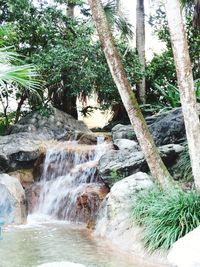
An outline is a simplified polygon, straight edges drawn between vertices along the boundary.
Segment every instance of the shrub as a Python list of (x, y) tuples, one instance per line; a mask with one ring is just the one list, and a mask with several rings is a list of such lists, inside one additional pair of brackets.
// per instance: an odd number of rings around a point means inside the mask
[(155, 188), (150, 191), (145, 191), (139, 194), (135, 206), (133, 207), (132, 216), (133, 221), (140, 225), (142, 225), (144, 228), (142, 239), (149, 252), (152, 252), (158, 248), (162, 248), (166, 250), (170, 248), (175, 241), (182, 237), (195, 228), (200, 225), (200, 195), (194, 190), (189, 192), (185, 192), (179, 189), (166, 191), (168, 190), (161, 191), (157, 188)]

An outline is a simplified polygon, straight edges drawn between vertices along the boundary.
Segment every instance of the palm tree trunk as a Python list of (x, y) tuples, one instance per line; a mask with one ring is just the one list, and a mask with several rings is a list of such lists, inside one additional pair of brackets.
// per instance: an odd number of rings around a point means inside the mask
[[(145, 17), (144, 4), (144, 0), (137, 0), (136, 9), (136, 49), (142, 68), (143, 73), (145, 70), (145, 63), (146, 65), (145, 56)], [(137, 84), (137, 88), (139, 99), (142, 104), (145, 104), (146, 102), (146, 94), (145, 81), (145, 77), (143, 74), (143, 77), (139, 83)]]
[(103, 50), (113, 78), (120, 94), (123, 103), (126, 109), (132, 125), (133, 125), (136, 135), (142, 150), (144, 154), (148, 164), (153, 177), (159, 182), (162, 187), (169, 186), (171, 185), (172, 179), (161, 158), (155, 145), (146, 123), (140, 109), (135, 96), (126, 76), (117, 50), (114, 44), (113, 38), (107, 22), (105, 14), (103, 10), (102, 4), (100, 0), (89, 0), (89, 4), (92, 12), (92, 14)]
[(195, 184), (197, 189), (200, 190), (200, 125), (199, 118), (197, 110), (196, 100), (192, 70), (188, 48), (187, 40), (183, 22), (179, 0), (165, 0), (165, 4), (172, 45), (178, 81), (180, 93), (180, 97), (184, 119), (189, 150), (192, 168)]

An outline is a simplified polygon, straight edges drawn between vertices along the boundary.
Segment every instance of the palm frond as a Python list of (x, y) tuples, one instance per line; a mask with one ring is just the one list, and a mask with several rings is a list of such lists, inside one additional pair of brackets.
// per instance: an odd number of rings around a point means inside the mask
[(24, 62), (18, 57), (20, 56), (16, 53), (11, 51), (9, 51), (10, 47), (5, 47), (7, 48), (0, 48), (0, 91), (7, 90), (7, 85), (11, 84), (17, 87), (20, 91), (26, 90), (28, 95), (31, 97), (38, 98), (36, 99), (41, 100), (41, 91), (42, 85), (41, 81), (37, 79), (38, 75), (34, 66), (29, 64), (21, 64)]
[(133, 34), (132, 27), (130, 23), (128, 23), (128, 20), (126, 16), (120, 12), (119, 12), (116, 1), (114, 0), (108, 0), (103, 2), (103, 6), (105, 14), (112, 30), (115, 30), (116, 28), (116, 31), (120, 32), (122, 38), (123, 37), (128, 38), (132, 38)]

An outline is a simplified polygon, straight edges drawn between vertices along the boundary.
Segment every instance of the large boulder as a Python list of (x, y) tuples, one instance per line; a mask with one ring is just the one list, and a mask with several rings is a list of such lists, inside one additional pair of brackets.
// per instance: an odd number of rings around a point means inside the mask
[(133, 151), (131, 152), (136, 151), (142, 150), (140, 148), (140, 147), (136, 141), (127, 139), (115, 139), (113, 143), (116, 148), (119, 149), (127, 149)]
[(55, 108), (51, 107), (45, 115), (40, 112), (34, 112), (29, 114), (24, 117), (15, 125), (10, 129), (10, 134), (22, 132), (34, 133), (38, 139), (48, 140), (53, 139), (60, 139), (70, 132), (69, 138), (74, 138), (77, 132), (86, 133), (90, 132), (87, 126), (81, 121), (76, 120), (70, 115), (59, 110)]
[(40, 149), (39, 149), (41, 142), (40, 140), (37, 140), (37, 136), (31, 133), (19, 133), (17, 134), (13, 134), (6, 136), (2, 136), (0, 139), (0, 172), (4, 172), (10, 170), (10, 171), (15, 170), (19, 168), (28, 167), (33, 164), (34, 161), (39, 157), (40, 153)]
[(6, 223), (11, 224), (22, 224), (26, 222), (27, 213), (25, 197), (25, 193), (18, 179), (7, 174), (1, 174), (0, 177), (0, 216), (4, 219)]
[[(149, 129), (152, 135), (157, 146), (166, 145), (166, 144), (175, 143), (175, 144), (183, 142), (185, 139), (185, 129), (182, 111), (181, 108), (177, 108), (170, 111), (160, 114), (149, 117), (146, 118), (146, 121), (149, 127)], [(133, 127), (130, 125), (125, 125), (119, 124), (112, 128), (112, 130), (113, 140), (118, 139), (123, 139), (123, 138), (132, 140), (136, 140), (136, 136), (134, 132)]]
[[(117, 183), (112, 187), (110, 192), (102, 203), (100, 207), (97, 219), (96, 226), (94, 233), (96, 235), (110, 240), (116, 245), (134, 255), (150, 260), (151, 257), (147, 253), (145, 249), (141, 240), (141, 235), (142, 229), (134, 225), (131, 216), (132, 208), (135, 204), (137, 194), (145, 189), (150, 189), (153, 185), (151, 177), (145, 173), (139, 172), (135, 174), (125, 178)], [(156, 257), (154, 258), (157, 262), (161, 261), (161, 257)]]
[(168, 255), (168, 259), (171, 264), (176, 267), (199, 267), (200, 265), (200, 255), (199, 251), (200, 235), (200, 227), (198, 227), (186, 235), (182, 238), (181, 238), (176, 242), (174, 244)]
[(38, 112), (34, 112), (29, 114), (21, 119), (16, 125), (12, 126), (7, 136), (2, 136), (0, 139), (0, 173), (11, 171), (22, 168), (27, 168), (32, 167), (34, 162), (38, 158), (41, 153), (40, 149), (43, 143), (48, 140), (55, 139), (62, 139), (62, 137), (67, 135), (67, 139), (72, 139), (78, 136), (78, 132), (85, 133), (90, 132), (86, 125), (81, 121), (77, 121), (71, 116), (65, 113), (54, 108), (51, 108), (48, 115), (45, 116)]
[[(100, 175), (103, 180), (108, 186), (112, 186), (116, 182), (130, 175), (141, 171), (145, 172), (148, 171), (148, 167), (142, 151), (132, 151), (128, 149), (122, 149), (120, 150), (110, 150), (100, 158), (98, 169)], [(170, 167), (175, 164), (177, 159), (180, 152), (184, 150), (183, 146), (176, 144), (164, 145), (166, 146), (159, 147), (161, 157), (167, 166)]]
[(96, 226), (95, 233), (101, 236), (105, 236), (109, 237), (116, 234), (120, 234), (118, 230), (122, 231), (122, 227), (126, 231), (127, 226), (131, 226), (130, 216), (132, 207), (138, 192), (145, 189), (152, 187), (153, 183), (151, 177), (145, 173), (141, 172), (138, 172), (130, 176), (129, 176), (118, 182), (111, 188), (110, 192), (105, 199), (102, 204), (100, 208)]

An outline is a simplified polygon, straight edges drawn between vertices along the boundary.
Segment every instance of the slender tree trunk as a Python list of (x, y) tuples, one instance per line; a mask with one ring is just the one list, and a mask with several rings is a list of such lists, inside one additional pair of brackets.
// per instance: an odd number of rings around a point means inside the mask
[[(145, 15), (144, 4), (144, 0), (137, 0), (136, 11), (136, 49), (142, 68), (143, 73), (145, 70), (146, 61), (145, 60)], [(147, 103), (146, 102), (146, 95), (145, 80), (145, 76), (143, 76), (143, 77), (139, 83), (137, 85), (138, 94), (140, 102), (143, 104)]]
[(69, 0), (68, 0), (67, 9), (67, 16), (71, 18), (74, 18), (74, 11), (75, 7), (74, 3), (73, 3)]
[(18, 122), (20, 115), (22, 106), (27, 98), (27, 94), (26, 93), (22, 95), (20, 100), (17, 106), (17, 108), (15, 118), (14, 124), (16, 124)]
[(180, 97), (184, 119), (189, 150), (192, 168), (195, 184), (197, 189), (200, 190), (200, 125), (199, 118), (197, 110), (196, 100), (192, 70), (188, 48), (186, 35), (183, 22), (179, 0), (165, 0), (165, 4), (167, 15), (174, 57), (176, 68), (178, 83), (179, 85)]
[(107, 22), (105, 14), (103, 10), (101, 0), (89, 0), (89, 2), (92, 13), (93, 18), (95, 23), (105, 56), (111, 72), (113, 78), (120, 94), (123, 103), (126, 109), (132, 125), (133, 125), (136, 135), (142, 150), (144, 154), (148, 164), (153, 177), (159, 182), (162, 187), (169, 186), (171, 185), (172, 179), (161, 158), (155, 145), (146, 123), (140, 109), (135, 96), (129, 83), (125, 73), (119, 56), (116, 48), (114, 44), (112, 35)]
[(194, 27), (196, 27), (199, 31), (200, 29), (200, 0), (195, 0), (195, 4), (193, 18), (193, 23)]

